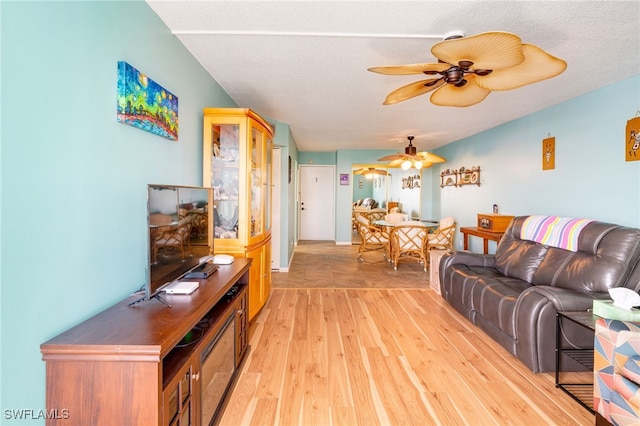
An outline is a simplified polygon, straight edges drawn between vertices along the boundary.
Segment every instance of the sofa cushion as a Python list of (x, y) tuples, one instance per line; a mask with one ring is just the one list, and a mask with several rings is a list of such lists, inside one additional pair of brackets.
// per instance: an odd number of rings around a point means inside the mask
[(496, 269), (502, 274), (506, 276), (520, 279), (528, 283), (532, 283), (534, 274), (543, 260), (544, 256), (547, 251), (547, 247), (537, 243), (529, 241), (518, 240), (507, 236), (500, 243), (496, 251), (495, 262)]
[(579, 252), (572, 252), (556, 248), (550, 248), (533, 278), (533, 284), (537, 285), (542, 284), (581, 291), (594, 292), (607, 292), (609, 288), (619, 287), (626, 282), (640, 255), (640, 231), (615, 225), (598, 222), (593, 222), (586, 226), (579, 238)]

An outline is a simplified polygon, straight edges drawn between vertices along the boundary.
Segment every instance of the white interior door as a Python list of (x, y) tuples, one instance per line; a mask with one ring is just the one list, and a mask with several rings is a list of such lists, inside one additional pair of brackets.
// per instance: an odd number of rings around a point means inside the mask
[(335, 166), (324, 166), (300, 165), (300, 225), (299, 234), (301, 240), (335, 240)]

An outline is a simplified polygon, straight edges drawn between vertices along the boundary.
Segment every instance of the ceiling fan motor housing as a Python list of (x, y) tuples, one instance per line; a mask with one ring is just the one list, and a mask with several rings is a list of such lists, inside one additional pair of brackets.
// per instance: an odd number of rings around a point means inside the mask
[(409, 144), (406, 148), (405, 146), (405, 154), (410, 155), (414, 155), (414, 157), (417, 153), (417, 150), (415, 146), (412, 145), (412, 141), (414, 138), (414, 136), (408, 136)]
[(414, 157), (417, 153), (417, 150), (415, 146), (410, 145), (410, 146), (405, 147), (405, 154), (410, 155), (414, 155)]

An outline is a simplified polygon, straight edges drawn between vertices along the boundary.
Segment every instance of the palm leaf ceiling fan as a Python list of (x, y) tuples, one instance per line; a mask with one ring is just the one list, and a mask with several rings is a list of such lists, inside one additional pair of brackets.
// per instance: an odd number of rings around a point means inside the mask
[(501, 91), (510, 90), (557, 76), (566, 69), (566, 62), (547, 53), (535, 45), (523, 44), (517, 35), (506, 32), (488, 32), (468, 37), (454, 36), (433, 45), (431, 52), (440, 62), (392, 66), (373, 67), (367, 70), (377, 73), (391, 75), (410, 75), (415, 74), (440, 75), (440, 77), (417, 81), (394, 90), (385, 98), (384, 105), (394, 104), (433, 91), (430, 100), (434, 105), (445, 106), (467, 107), (481, 102), (493, 91)]
[(388, 165), (391, 167), (401, 166), (405, 170), (407, 170), (413, 166), (418, 169), (431, 167), (434, 163), (441, 163), (446, 161), (446, 159), (438, 155), (424, 151), (418, 153), (416, 147), (411, 144), (415, 136), (408, 136), (409, 144), (405, 149), (405, 153), (399, 153), (386, 156), (378, 159), (378, 161), (390, 161)]

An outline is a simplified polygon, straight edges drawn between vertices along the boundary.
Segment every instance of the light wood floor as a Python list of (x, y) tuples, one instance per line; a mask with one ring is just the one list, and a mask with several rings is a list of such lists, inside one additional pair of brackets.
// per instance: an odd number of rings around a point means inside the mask
[[(297, 247), (290, 273), (274, 273), (274, 285), (270, 299), (250, 327), (251, 349), (222, 418), (222, 425), (266, 424), (271, 425), (585, 425), (594, 424), (594, 416), (554, 386), (553, 373), (533, 374), (526, 367), (452, 309), (434, 292), (428, 288), (428, 276), (419, 266), (411, 271), (410, 265), (395, 272), (390, 265), (379, 262), (378, 267), (389, 269), (380, 279), (359, 277), (359, 271), (372, 265), (357, 263), (354, 247), (315, 243)], [(294, 289), (290, 277), (300, 273), (299, 268), (305, 270), (299, 281), (315, 267), (312, 289), (299, 282)], [(412, 289), (395, 287), (394, 273), (399, 277), (410, 274), (422, 276), (414, 281)], [(378, 282), (376, 288), (367, 288), (361, 285), (346, 289), (348, 279), (342, 270), (351, 270), (355, 284), (371, 280)], [(326, 269), (335, 263), (344, 263), (338, 272)], [(342, 260), (329, 260), (337, 251)]]

